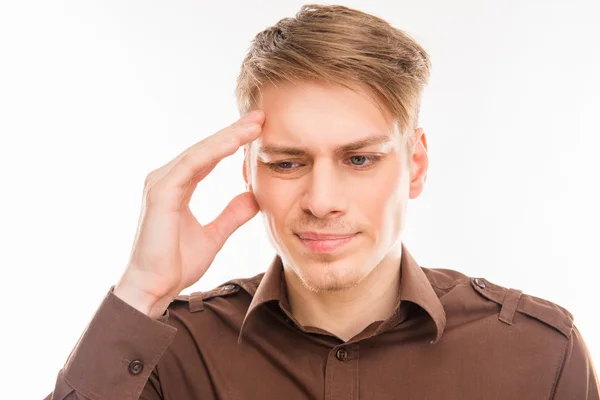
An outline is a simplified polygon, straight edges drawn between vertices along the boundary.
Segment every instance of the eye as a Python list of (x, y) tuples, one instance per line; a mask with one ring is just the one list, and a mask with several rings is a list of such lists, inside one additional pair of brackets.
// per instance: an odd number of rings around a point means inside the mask
[(354, 156), (350, 156), (348, 159), (351, 165), (357, 167), (361, 168), (365, 168), (371, 166), (375, 163), (381, 159), (381, 157), (379, 156), (356, 155), (355, 155)]
[(350, 159), (351, 163), (354, 165), (360, 166), (365, 164), (368, 161), (366, 156), (351, 156)]
[(277, 162), (269, 163), (267, 164), (269, 168), (278, 171), (290, 171), (294, 169), (294, 167), (297, 167), (302, 165), (291, 161), (280, 161), (282, 162)]

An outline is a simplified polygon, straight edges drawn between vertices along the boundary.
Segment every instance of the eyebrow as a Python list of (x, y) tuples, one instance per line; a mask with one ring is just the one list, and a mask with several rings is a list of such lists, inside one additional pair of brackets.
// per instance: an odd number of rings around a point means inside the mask
[[(358, 150), (362, 148), (374, 145), (387, 143), (393, 140), (389, 135), (380, 135), (382, 136), (371, 137), (363, 139), (340, 146), (335, 149), (335, 154), (341, 154), (352, 151)], [(284, 146), (266, 145), (260, 147), (257, 152), (270, 155), (279, 155), (302, 156), (308, 155), (308, 150), (305, 148)]]

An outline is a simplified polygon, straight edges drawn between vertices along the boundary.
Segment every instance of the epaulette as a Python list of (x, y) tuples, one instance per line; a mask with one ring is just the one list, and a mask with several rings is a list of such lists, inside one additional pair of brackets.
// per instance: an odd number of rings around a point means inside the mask
[(548, 300), (525, 294), (520, 290), (517, 289), (507, 288), (494, 284), (483, 278), (471, 278), (471, 284), (474, 290), (484, 297), (501, 305), (501, 309), (497, 319), (507, 324), (512, 325), (515, 312), (519, 312), (546, 324), (554, 328), (569, 338), (573, 328), (574, 320), (573, 314), (566, 309)]
[(241, 286), (231, 281), (229, 281), (211, 290), (194, 292), (188, 295), (180, 295), (175, 297), (173, 301), (187, 302), (189, 305), (189, 312), (195, 312), (202, 311), (204, 308), (204, 301), (211, 298), (230, 295), (236, 293), (240, 290)]

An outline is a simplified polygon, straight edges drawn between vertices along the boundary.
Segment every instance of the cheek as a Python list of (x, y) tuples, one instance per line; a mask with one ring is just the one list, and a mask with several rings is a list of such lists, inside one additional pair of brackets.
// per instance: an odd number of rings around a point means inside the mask
[(253, 187), (253, 191), (261, 211), (268, 219), (273, 220), (279, 224), (283, 221), (291, 209), (294, 202), (298, 185), (294, 185), (293, 181), (287, 181), (273, 178), (268, 171), (262, 171), (260, 168), (256, 173)]
[(397, 170), (388, 170), (387, 173), (380, 173), (371, 180), (370, 190), (363, 191), (357, 199), (360, 205), (359, 207), (362, 211), (374, 230), (385, 236), (389, 233), (395, 232), (399, 229), (404, 212), (408, 191), (406, 183), (402, 173)]

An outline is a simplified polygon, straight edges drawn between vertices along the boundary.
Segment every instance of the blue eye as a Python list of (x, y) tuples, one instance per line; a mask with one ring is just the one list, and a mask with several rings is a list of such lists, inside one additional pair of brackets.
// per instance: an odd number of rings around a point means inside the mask
[(352, 164), (358, 166), (364, 165), (364, 163), (368, 161), (368, 158), (365, 156), (351, 156), (350, 159)]
[[(354, 155), (346, 158), (345, 163), (356, 169), (367, 169), (375, 165), (382, 157), (381, 155)], [(306, 164), (290, 161), (279, 161), (277, 162), (267, 163), (266, 165), (271, 169), (280, 173), (285, 173), (296, 172), (302, 167), (306, 166)]]
[(351, 165), (360, 169), (364, 168), (365, 169), (372, 166), (382, 158), (381, 156), (377, 156), (373, 155), (369, 156), (365, 155), (357, 155), (353, 156), (350, 156), (348, 159)]

